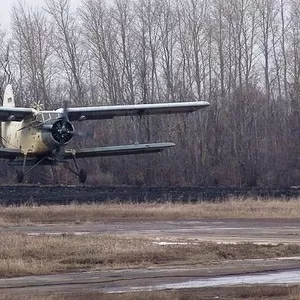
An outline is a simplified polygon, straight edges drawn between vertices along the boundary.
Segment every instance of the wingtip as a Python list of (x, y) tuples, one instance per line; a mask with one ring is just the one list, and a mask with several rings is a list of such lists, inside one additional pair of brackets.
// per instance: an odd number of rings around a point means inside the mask
[(171, 147), (173, 147), (177, 144), (170, 142), (164, 142), (166, 143), (161, 143), (162, 147), (166, 148)]
[(203, 106), (205, 107), (210, 106), (210, 103), (206, 101), (202, 101), (200, 102), (202, 105)]

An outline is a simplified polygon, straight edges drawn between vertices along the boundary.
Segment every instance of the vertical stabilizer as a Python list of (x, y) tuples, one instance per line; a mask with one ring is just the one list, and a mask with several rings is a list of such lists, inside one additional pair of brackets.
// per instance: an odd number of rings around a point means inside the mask
[[(8, 147), (9, 145), (9, 141), (11, 137), (11, 123), (13, 122), (1, 122), (1, 136), (2, 144), (4, 147)], [(13, 92), (12, 86), (9, 84), (8, 84), (5, 89), (3, 100), (3, 106), (6, 107), (15, 107), (14, 97)]]
[(13, 91), (12, 86), (9, 84), (8, 84), (5, 89), (3, 101), (3, 106), (8, 107), (14, 107), (15, 105)]

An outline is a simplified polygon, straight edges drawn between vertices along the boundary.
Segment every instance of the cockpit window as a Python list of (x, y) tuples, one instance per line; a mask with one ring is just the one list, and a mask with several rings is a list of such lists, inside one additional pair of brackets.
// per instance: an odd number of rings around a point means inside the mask
[(41, 122), (43, 122), (43, 117), (42, 113), (40, 113), (36, 115), (36, 121)]
[(56, 119), (62, 117), (62, 114), (58, 112), (41, 112), (36, 115), (36, 120), (39, 122), (45, 122), (51, 119)]

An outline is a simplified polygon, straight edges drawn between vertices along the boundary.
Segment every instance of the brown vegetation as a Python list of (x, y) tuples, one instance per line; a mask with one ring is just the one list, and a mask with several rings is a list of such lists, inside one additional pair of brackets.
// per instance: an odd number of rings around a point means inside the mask
[(192, 263), (203, 263), (208, 264), (216, 261), (255, 258), (268, 258), (284, 256), (296, 256), (300, 255), (300, 245), (257, 245), (249, 243), (245, 243), (233, 245), (202, 242), (198, 244), (176, 245), (171, 245), (161, 246), (153, 243), (150, 239), (134, 238), (123, 238), (112, 236), (77, 236), (73, 235), (51, 236), (29, 236), (17, 233), (0, 233), (0, 277), (9, 277), (38, 274), (47, 274), (57, 272), (63, 272), (78, 269), (92, 269), (138, 267), (144, 267), (152, 265), (158, 265)]
[(266, 300), (270, 299), (277, 300), (300, 300), (300, 291), (298, 286), (249, 286), (247, 287), (228, 287), (204, 289), (192, 289), (172, 291), (137, 292), (133, 293), (111, 294), (106, 294), (94, 292), (95, 293), (77, 294), (54, 296), (34, 296), (30, 297), (26, 296), (0, 296), (0, 300), (79, 300), (83, 299), (90, 300), (166, 300), (209, 300), (213, 299), (232, 300), (242, 300), (246, 299), (257, 300)]
[(35, 223), (93, 222), (98, 221), (102, 222), (113, 220), (169, 220), (188, 219), (211, 218), (215, 219), (236, 218), (291, 218), (295, 219), (300, 218), (300, 200), (296, 199), (287, 201), (281, 200), (259, 200), (250, 199), (233, 199), (229, 201), (212, 203), (204, 202), (199, 202), (194, 204), (174, 203), (143, 203), (139, 204), (133, 203), (117, 203), (80, 205), (74, 204), (69, 205), (41, 206), (0, 207), (0, 225), (4, 226), (14, 224), (27, 225)]

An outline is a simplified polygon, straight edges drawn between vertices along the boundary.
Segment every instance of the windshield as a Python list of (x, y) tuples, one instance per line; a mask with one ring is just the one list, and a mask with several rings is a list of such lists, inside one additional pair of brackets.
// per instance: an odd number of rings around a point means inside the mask
[(56, 112), (41, 112), (37, 114), (36, 119), (37, 121), (42, 122), (49, 121), (47, 120), (53, 119), (57, 119), (62, 117), (62, 113)]

